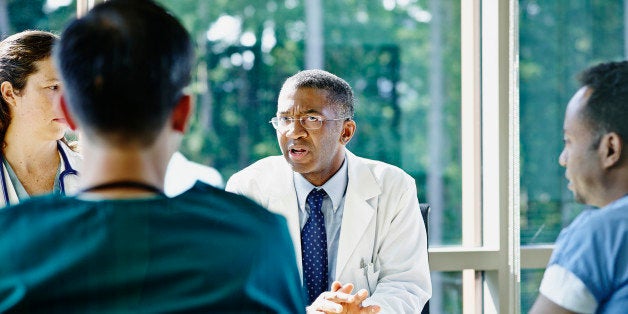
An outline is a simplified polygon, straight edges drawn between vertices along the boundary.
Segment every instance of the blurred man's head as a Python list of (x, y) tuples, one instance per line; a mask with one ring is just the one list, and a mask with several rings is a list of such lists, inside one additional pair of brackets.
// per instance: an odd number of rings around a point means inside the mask
[(190, 74), (194, 56), (192, 43), (188, 34), (181, 24), (161, 7), (148, 0), (110, 0), (95, 7), (85, 16), (72, 22), (64, 31), (55, 50), (56, 62), (64, 83), (64, 98), (75, 121), (85, 135), (116, 144), (125, 144), (147, 146), (153, 143), (166, 124), (174, 108), (185, 98), (183, 89), (190, 83)]
[(627, 168), (624, 144), (628, 134), (628, 62), (613, 62), (598, 65), (584, 71), (580, 79), (582, 86), (569, 102), (565, 115), (564, 128), (564, 137), (565, 147), (559, 158), (560, 164), (566, 167), (566, 176), (569, 181), (569, 187), (573, 192), (577, 201), (599, 207), (606, 205), (611, 185), (616, 184), (617, 170)]

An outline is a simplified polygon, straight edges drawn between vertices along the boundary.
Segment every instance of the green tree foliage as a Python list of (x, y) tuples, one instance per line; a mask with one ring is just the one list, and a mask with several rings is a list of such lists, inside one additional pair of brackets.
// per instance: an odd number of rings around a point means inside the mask
[[(583, 208), (574, 203), (572, 193), (566, 189), (567, 182), (564, 178), (564, 169), (558, 163), (558, 158), (563, 146), (562, 134), (564, 111), (570, 98), (578, 88), (577, 74), (587, 67), (602, 61), (619, 60), (623, 58), (624, 22), (623, 1), (580, 0), (576, 1), (522, 0), (518, 3), (520, 7), (520, 120), (521, 160), (521, 244), (553, 243), (559, 233)], [(522, 313), (528, 311), (536, 298), (543, 270), (523, 270), (521, 276), (521, 295)]]
[[(194, 74), (195, 80), (188, 90), (196, 95), (196, 111), (188, 133), (184, 139), (183, 152), (193, 160), (216, 167), (226, 178), (236, 171), (261, 158), (279, 153), (274, 130), (268, 121), (275, 113), (277, 93), (284, 79), (304, 68), (305, 40), (308, 35), (305, 19), (304, 0), (262, 1), (236, 0), (160, 0), (191, 32), (197, 44), (197, 66)], [(416, 178), (421, 202), (426, 202), (426, 177), (430, 167), (428, 159), (427, 118), (431, 97), (429, 93), (430, 14), (426, 0), (397, 4), (393, 1), (343, 1), (322, 1), (324, 33), (325, 69), (345, 78), (354, 88), (357, 100), (356, 117), (358, 132), (348, 147), (358, 155), (383, 161), (399, 166)], [(443, 57), (445, 96), (443, 128), (446, 132), (445, 152), (444, 173), (446, 206), (440, 210), (444, 215), (443, 238), (439, 242), (453, 244), (460, 242), (460, 148), (459, 138), (460, 74), (459, 1), (443, 1)], [(43, 29), (58, 32), (75, 15), (76, 3), (51, 9), (46, 6), (47, 0), (6, 0), (12, 30)], [(235, 34), (234, 38), (210, 39), (209, 32), (213, 25), (225, 17), (237, 20), (232, 28), (223, 29), (219, 35)], [(272, 38), (270, 47), (263, 46), (265, 36)], [(256, 40), (244, 41), (245, 33)]]
[[(226, 177), (260, 158), (279, 153), (274, 130), (267, 121), (275, 114), (277, 94), (284, 79), (304, 68), (305, 39), (308, 35), (305, 20), (304, 0), (268, 1), (241, 1), (161, 0), (163, 4), (179, 17), (197, 40), (199, 55), (197, 74), (198, 83), (191, 89), (199, 95), (196, 115), (189, 134), (185, 137), (184, 153), (197, 161), (214, 166)], [(428, 77), (430, 12), (426, 11), (428, 1), (417, 1), (385, 8), (384, 1), (344, 1), (323, 1), (325, 69), (346, 79), (354, 88), (357, 100), (356, 117), (358, 132), (348, 147), (358, 155), (384, 161), (401, 167), (416, 178), (421, 201), (426, 201), (425, 184), (428, 165), (427, 114), (430, 104)], [(444, 1), (444, 59), (446, 95), (444, 128), (448, 142), (439, 144), (446, 147), (445, 177), (446, 187), (446, 208), (440, 209), (445, 215), (445, 233), (442, 243), (460, 243), (460, 163), (459, 138), (460, 74), (459, 1)], [(235, 40), (210, 40), (207, 32), (224, 16), (237, 20), (239, 29), (223, 29), (223, 33), (236, 32)], [(275, 42), (271, 49), (264, 47), (262, 38), (270, 32)], [(253, 34), (256, 40), (248, 44), (241, 41), (244, 33)], [(241, 61), (247, 56), (255, 56), (252, 62)]]
[(59, 34), (62, 30), (66, 23), (76, 16), (76, 0), (72, 1), (67, 5), (56, 7), (52, 7), (46, 6), (47, 0), (5, 0), (7, 8), (10, 29), (11, 33), (17, 32), (30, 29), (44, 30)]
[(574, 204), (571, 192), (567, 191), (564, 170), (557, 162), (562, 148), (562, 132), (564, 111), (569, 100), (578, 87), (577, 74), (587, 67), (598, 62), (622, 59), (623, 49), (623, 33), (623, 3), (619, 1), (601, 1), (581, 0), (577, 1), (521, 0), (520, 5), (520, 73), (521, 172), (522, 207), (521, 212), (521, 243), (550, 243), (554, 241), (562, 227), (569, 223), (581, 208)]

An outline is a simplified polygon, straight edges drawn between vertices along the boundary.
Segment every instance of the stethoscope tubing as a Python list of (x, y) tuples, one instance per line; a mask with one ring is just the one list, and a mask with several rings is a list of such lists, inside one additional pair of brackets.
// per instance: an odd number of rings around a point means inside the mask
[[(65, 184), (64, 180), (67, 175), (78, 175), (78, 172), (72, 168), (66, 153), (62, 147), (59, 141), (57, 141), (57, 148), (60, 154), (65, 169), (59, 174), (58, 180), (61, 194), (65, 195)], [(0, 174), (2, 186), (2, 190), (4, 197), (5, 202), (5, 206), (9, 206), (10, 202), (8, 191), (7, 184), (4, 172), (4, 158), (3, 154), (0, 154), (0, 166), (2, 170)]]
[(78, 172), (73, 168), (72, 167), (66, 154), (59, 141), (57, 141), (57, 147), (61, 157), (63, 161), (64, 167), (65, 168), (60, 174), (58, 179), (59, 181), (60, 190), (62, 195), (66, 195), (65, 184), (65, 176), (70, 175), (78, 175)]
[(8, 206), (10, 203), (6, 181), (5, 175), (4, 172), (4, 157), (1, 153), (0, 155), (0, 163), (2, 164), (0, 167), (2, 167), (1, 169), (3, 170), (1, 174), (0, 173), (2, 183), (3, 193), (5, 201), (5, 206)]

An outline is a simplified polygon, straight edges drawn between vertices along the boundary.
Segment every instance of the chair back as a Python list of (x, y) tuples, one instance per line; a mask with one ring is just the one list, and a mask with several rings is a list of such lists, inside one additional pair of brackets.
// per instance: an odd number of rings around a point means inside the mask
[[(426, 232), (428, 239), (428, 247), (429, 245), (429, 238), (428, 225), (429, 213), (431, 209), (430, 204), (426, 203), (421, 203), (419, 204), (421, 213), (425, 227)], [(424, 307), (421, 313), (422, 314), (429, 314), (429, 300)]]
[(420, 203), (419, 205), (426, 231), (426, 235), (427, 233), (429, 238), (428, 225), (429, 213), (431, 209), (430, 204), (426, 203)]

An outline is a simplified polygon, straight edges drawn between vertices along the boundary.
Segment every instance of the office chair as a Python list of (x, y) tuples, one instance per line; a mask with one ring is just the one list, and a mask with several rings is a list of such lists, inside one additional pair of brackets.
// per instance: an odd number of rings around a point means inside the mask
[[(428, 237), (428, 247), (429, 245), (429, 238), (428, 225), (429, 213), (431, 209), (430, 204), (426, 203), (421, 203), (419, 204), (421, 213), (425, 227), (426, 233)], [(429, 301), (428, 301), (422, 311), (421, 314), (429, 314)]]
[(419, 205), (426, 231), (429, 237), (428, 229), (428, 225), (429, 213), (431, 209), (430, 204), (426, 203), (420, 203)]

